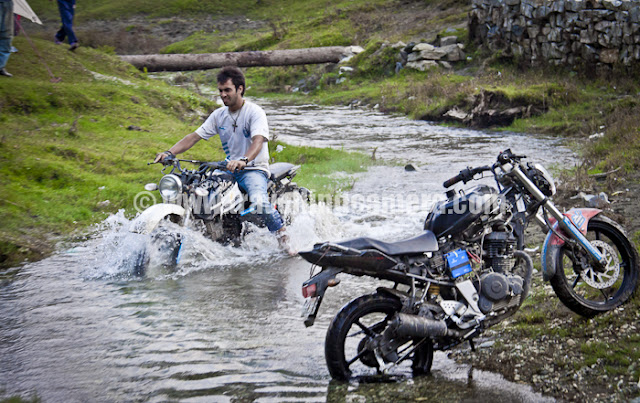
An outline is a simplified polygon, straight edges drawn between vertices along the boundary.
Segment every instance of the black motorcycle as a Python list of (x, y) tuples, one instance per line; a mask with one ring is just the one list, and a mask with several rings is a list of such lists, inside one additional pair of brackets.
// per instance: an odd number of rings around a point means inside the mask
[(505, 150), (493, 165), (466, 169), (444, 183), (445, 188), (490, 174), (495, 178), (496, 188), (482, 184), (463, 191), (448, 190), (447, 199), (436, 203), (426, 219), (423, 233), (410, 239), (390, 243), (368, 238), (359, 238), (343, 242), (315, 244), (313, 250), (299, 253), (302, 257), (320, 268), (302, 287), (305, 304), (303, 316), (305, 325), (312, 326), (327, 288), (339, 285), (338, 273), (372, 277), (393, 282), (392, 287), (379, 287), (376, 292), (356, 298), (343, 307), (330, 323), (325, 340), (325, 357), (330, 374), (334, 379), (346, 380), (355, 375), (390, 372), (405, 361), (411, 362), (414, 375), (428, 373), (431, 368), (434, 350), (447, 350), (465, 341), (471, 342), (485, 330), (515, 313), (528, 295), (533, 271), (533, 260), (523, 251), (525, 227), (533, 220), (548, 233), (542, 252), (543, 274), (563, 303), (578, 314), (588, 317), (614, 309), (627, 301), (635, 290), (638, 282), (638, 253), (618, 224), (601, 215), (597, 209), (574, 209), (562, 214), (549, 199), (556, 191), (553, 180), (542, 165), (522, 162), (526, 158)]

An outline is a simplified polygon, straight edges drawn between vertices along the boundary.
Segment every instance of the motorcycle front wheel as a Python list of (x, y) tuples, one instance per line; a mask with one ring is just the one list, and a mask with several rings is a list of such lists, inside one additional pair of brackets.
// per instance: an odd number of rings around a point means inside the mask
[(591, 317), (612, 310), (626, 302), (632, 295), (637, 287), (638, 277), (638, 253), (620, 227), (613, 221), (605, 217), (598, 216), (589, 221), (587, 229), (587, 238), (603, 255), (607, 261), (606, 268), (598, 270), (585, 263), (587, 259), (576, 255), (568, 245), (564, 245), (556, 257), (556, 275), (549, 281), (561, 301), (571, 310), (585, 317)]
[(429, 374), (433, 360), (433, 346), (430, 339), (410, 340), (405, 343), (394, 351), (385, 355), (385, 360), (381, 356), (381, 352), (371, 347), (377, 345), (375, 341), (380, 339), (390, 320), (403, 306), (398, 299), (378, 293), (362, 296), (345, 305), (332, 321), (327, 332), (325, 344), (325, 356), (328, 368), (333, 379), (345, 381), (354, 376), (363, 377), (381, 373), (380, 361), (384, 361), (383, 365), (392, 363), (399, 364), (405, 357), (412, 360), (413, 375)]

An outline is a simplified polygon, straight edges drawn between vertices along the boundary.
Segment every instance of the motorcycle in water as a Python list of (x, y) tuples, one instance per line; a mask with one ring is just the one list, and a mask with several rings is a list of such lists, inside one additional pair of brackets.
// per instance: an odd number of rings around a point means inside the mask
[(523, 162), (525, 158), (508, 150), (501, 152), (493, 165), (465, 169), (444, 183), (445, 188), (482, 177), (485, 172), (493, 174), (497, 188), (483, 184), (462, 191), (448, 190), (447, 199), (437, 202), (425, 220), (423, 233), (410, 239), (390, 243), (368, 238), (359, 238), (341, 242), (316, 244), (312, 250), (299, 253), (302, 257), (313, 264), (311, 277), (301, 286), (305, 302), (303, 315), (305, 326), (312, 326), (327, 288), (339, 285), (338, 273), (344, 273), (392, 281), (393, 287), (378, 287), (376, 292), (356, 298), (343, 307), (330, 323), (325, 339), (325, 357), (330, 374), (335, 379), (348, 381), (349, 377), (390, 372), (404, 362), (410, 362), (414, 374), (428, 373), (431, 368), (434, 350), (447, 350), (465, 341), (471, 342), (485, 330), (515, 313), (528, 295), (532, 279), (533, 261), (524, 250), (524, 230), (529, 222), (536, 221), (547, 233), (542, 252), (543, 277), (550, 282), (556, 294), (565, 305), (578, 314), (588, 317), (614, 309), (627, 301), (635, 290), (638, 282), (638, 253), (619, 225), (602, 215), (600, 210), (579, 208), (563, 213), (549, 199), (556, 191), (552, 178), (542, 165)]
[[(241, 242), (246, 222), (259, 226), (265, 226), (259, 214), (253, 214), (256, 210), (241, 191), (232, 174), (225, 170), (227, 161), (211, 162), (179, 159), (168, 155), (162, 162), (164, 175), (158, 184), (151, 183), (144, 186), (147, 191), (158, 190), (164, 203), (155, 204), (144, 210), (132, 223), (130, 230), (136, 233), (150, 235), (151, 245), (138, 253), (134, 263), (134, 274), (143, 275), (151, 255), (158, 256), (164, 268), (174, 268), (180, 261), (184, 243), (183, 235), (175, 231), (175, 225), (184, 227), (192, 226), (201, 230), (213, 241), (238, 246)], [(303, 200), (308, 200), (310, 192), (292, 181), (301, 166), (288, 163), (279, 162), (270, 165), (270, 177), (268, 181), (268, 196), (271, 201), (278, 201), (289, 195), (299, 194)], [(275, 203), (275, 207), (286, 221), (291, 216), (284, 207)], [(195, 169), (182, 168), (181, 162), (197, 165)], [(169, 173), (164, 172), (170, 167)]]

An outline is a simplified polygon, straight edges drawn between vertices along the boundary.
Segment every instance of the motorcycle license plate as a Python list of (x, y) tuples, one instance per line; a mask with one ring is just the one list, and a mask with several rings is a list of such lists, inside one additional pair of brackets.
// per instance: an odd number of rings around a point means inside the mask
[(312, 297), (306, 299), (302, 310), (302, 314), (301, 317), (305, 318), (305, 319), (315, 315), (317, 311), (318, 299), (318, 297)]

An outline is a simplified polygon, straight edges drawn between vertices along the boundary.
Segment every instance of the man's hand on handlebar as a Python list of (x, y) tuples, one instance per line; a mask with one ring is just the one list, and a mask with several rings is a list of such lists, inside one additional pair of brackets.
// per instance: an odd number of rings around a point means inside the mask
[(227, 162), (226, 169), (232, 172), (234, 172), (242, 170), (247, 166), (247, 162), (246, 162), (242, 160), (231, 160)]
[(176, 156), (170, 151), (166, 151), (161, 153), (156, 154), (156, 156), (153, 162), (154, 163), (161, 163), (165, 165), (171, 161)]

